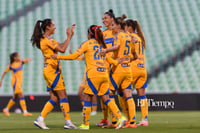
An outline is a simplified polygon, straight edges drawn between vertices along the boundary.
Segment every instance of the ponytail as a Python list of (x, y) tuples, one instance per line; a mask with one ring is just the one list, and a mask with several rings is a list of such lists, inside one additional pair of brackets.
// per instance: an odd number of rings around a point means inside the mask
[(136, 26), (137, 34), (141, 37), (143, 44), (143, 48), (146, 49), (146, 42), (144, 34), (142, 31), (141, 27), (138, 21), (136, 21)]
[(103, 33), (100, 28), (103, 26), (101, 26), (91, 25), (88, 30), (88, 33), (91, 33), (91, 37), (96, 39), (98, 43), (102, 45), (104, 49), (105, 47), (106, 49), (106, 46), (104, 40)]
[[(45, 32), (46, 28), (46, 27), (51, 25), (51, 21), (53, 20), (50, 19), (46, 19), (42, 21), (40, 20), (37, 21), (34, 28), (34, 31), (31, 38), (32, 45), (34, 48), (35, 44), (37, 48), (40, 49), (40, 41), (42, 37), (43, 39), (43, 33)], [(42, 23), (41, 25), (40, 27), (40, 23)]]
[(40, 24), (41, 23), (44, 21), (38, 20), (34, 28), (34, 30), (33, 34), (31, 38), (32, 45), (34, 48), (35, 44), (37, 48), (40, 49), (40, 39), (43, 38), (42, 30)]
[(143, 33), (140, 25), (138, 21), (136, 21), (129, 19), (130, 20), (126, 20), (126, 24), (128, 27), (131, 26), (134, 32), (136, 30), (138, 35), (142, 40), (143, 44), (143, 48), (146, 49), (146, 39), (145, 41), (144, 33)]

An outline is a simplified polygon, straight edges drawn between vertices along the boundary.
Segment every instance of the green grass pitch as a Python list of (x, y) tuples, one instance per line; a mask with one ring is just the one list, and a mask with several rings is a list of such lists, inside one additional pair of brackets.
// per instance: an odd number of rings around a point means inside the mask
[[(6, 117), (3, 113), (0, 113), (0, 133), (55, 133), (66, 133), (64, 132), (73, 133), (105, 133), (109, 132), (122, 133), (199, 133), (200, 131), (200, 111), (164, 111), (160, 112), (149, 112), (149, 124), (151, 124), (147, 127), (138, 127), (135, 129), (122, 129), (118, 130), (114, 129), (103, 129), (100, 127), (96, 127), (95, 125), (102, 117), (102, 113), (100, 112), (99, 111), (97, 116), (91, 116), (90, 119), (90, 130), (71, 130), (65, 129), (63, 128), (64, 124), (64, 119), (61, 112), (53, 112), (49, 114), (45, 120), (46, 123), (50, 130), (42, 130), (33, 125), (33, 121), (38, 117), (39, 113), (33, 113), (33, 117), (23, 117), (23, 115), (21, 114), (17, 114), (13, 113), (12, 112), (10, 117)], [(82, 121), (81, 112), (71, 112), (71, 117), (72, 121), (76, 123), (76, 125), (80, 125)], [(141, 113), (137, 111), (137, 115), (136, 117), (137, 123), (141, 118)]]

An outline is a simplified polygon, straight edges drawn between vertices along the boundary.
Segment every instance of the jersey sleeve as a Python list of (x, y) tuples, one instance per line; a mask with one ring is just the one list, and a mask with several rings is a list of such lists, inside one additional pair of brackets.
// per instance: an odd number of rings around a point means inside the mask
[(84, 56), (80, 56), (76, 59), (79, 60), (84, 60), (86, 58)]
[(6, 73), (9, 72), (10, 68), (10, 66), (8, 65), (5, 70), (4, 72)]
[(22, 64), (24, 64), (28, 62), (28, 59), (23, 59), (22, 62)]
[(49, 47), (54, 50), (55, 50), (55, 49), (58, 45), (59, 44), (58, 41), (57, 41), (53, 39), (52, 43), (47, 43), (48, 47)]
[(117, 34), (115, 37), (114, 35), (114, 45), (120, 45), (119, 40), (119, 38)]
[(58, 54), (57, 59), (64, 60), (72, 60), (76, 59), (85, 52), (87, 51), (87, 45), (88, 47), (87, 43), (84, 43), (81, 45), (80, 46), (74, 53), (67, 55), (59, 55)]

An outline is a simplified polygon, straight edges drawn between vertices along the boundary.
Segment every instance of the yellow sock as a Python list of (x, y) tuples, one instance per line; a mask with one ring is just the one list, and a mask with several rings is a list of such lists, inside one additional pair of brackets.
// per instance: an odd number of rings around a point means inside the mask
[(26, 111), (27, 113), (27, 109), (25, 99), (23, 96), (21, 99), (20, 97), (20, 105), (23, 111), (25, 112)]
[(146, 96), (146, 95), (142, 96), (139, 96), (140, 102), (141, 111), (142, 115), (142, 119), (147, 119), (148, 115), (148, 102)]
[(104, 104), (103, 100), (101, 98), (101, 106), (104, 118), (104, 120), (108, 120), (108, 106)]
[(130, 119), (130, 123), (135, 122), (136, 111), (135, 104), (135, 103), (132, 96), (130, 97), (129, 97), (125, 99), (127, 103), (128, 106), (128, 110)]
[(9, 111), (11, 107), (15, 104), (16, 100), (17, 99), (11, 98), (8, 103), (6, 108), (9, 110), (7, 111)]
[(56, 102), (50, 99), (45, 105), (43, 108), (42, 112), (41, 113), (41, 117), (44, 118), (46, 117), (49, 112), (51, 112), (56, 104)]
[(126, 117), (129, 121), (129, 116), (127, 102), (125, 100), (124, 96), (123, 98), (123, 93), (122, 93), (118, 95), (118, 98), (120, 106), (121, 107), (123, 112), (126, 116)]
[(96, 112), (97, 110), (97, 103), (92, 103), (92, 111)]
[(70, 111), (69, 107), (69, 103), (67, 98), (64, 98), (60, 100), (60, 107), (63, 113), (65, 120), (69, 120), (70, 118), (70, 116), (69, 109)]
[(82, 110), (83, 116), (83, 124), (85, 125), (89, 125), (89, 121), (91, 110), (91, 102), (89, 101), (84, 101), (83, 112)]
[(115, 103), (116, 102), (114, 102), (109, 99), (109, 101), (108, 99), (105, 103), (113, 113), (115, 117), (116, 116), (118, 120), (121, 116), (122, 118), (122, 115), (119, 109)]
[[(109, 109), (111, 121), (113, 122), (117, 122), (116, 116), (115, 116), (113, 112)], [(114, 97), (114, 95), (109, 95), (110, 100), (116, 104)]]

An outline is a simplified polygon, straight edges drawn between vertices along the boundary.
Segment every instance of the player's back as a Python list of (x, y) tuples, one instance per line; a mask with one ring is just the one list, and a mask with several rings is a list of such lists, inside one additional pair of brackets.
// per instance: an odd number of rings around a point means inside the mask
[(119, 33), (115, 35), (115, 38), (114, 43), (119, 45), (119, 46), (118, 50), (114, 52), (113, 58), (115, 59), (120, 58), (126, 58), (126, 60), (121, 64), (117, 65), (117, 67), (113, 66), (112, 69), (113, 70), (117, 73), (129, 73), (131, 72), (130, 65), (131, 49), (131, 45), (132, 45), (130, 36), (126, 33), (122, 32), (119, 32)]
[(89, 78), (94, 77), (103, 77), (107, 76), (105, 62), (104, 64), (105, 57), (104, 57), (100, 55), (100, 51), (103, 47), (104, 46), (100, 46), (102, 45), (98, 43), (96, 39), (91, 39), (87, 41), (83, 44), (86, 49), (87, 49), (85, 53), (86, 70), (87, 74)]
[(136, 68), (136, 67), (141, 69), (145, 69), (145, 54), (142, 40), (141, 39), (136, 33), (131, 33), (131, 35), (135, 37), (135, 39), (136, 37), (138, 41), (136, 42), (138, 43), (133, 44), (135, 48), (135, 52), (137, 53), (138, 59), (134, 61), (131, 62), (132, 67)]

